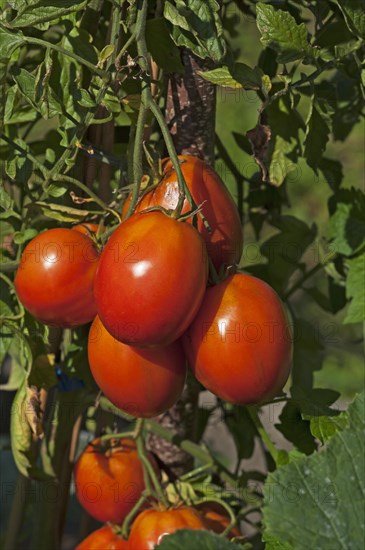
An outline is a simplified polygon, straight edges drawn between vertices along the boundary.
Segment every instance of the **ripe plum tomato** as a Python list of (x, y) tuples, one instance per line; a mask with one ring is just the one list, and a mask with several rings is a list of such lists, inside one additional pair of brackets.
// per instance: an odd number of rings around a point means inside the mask
[(100, 439), (95, 439), (83, 452), (76, 463), (74, 472), (77, 498), (85, 510), (93, 517), (102, 522), (121, 523), (136, 503), (145, 489), (142, 464), (138, 456), (134, 441), (130, 439), (123, 439), (112, 443), (108, 442), (103, 449)]
[(76, 550), (125, 550), (129, 549), (128, 541), (117, 535), (112, 529), (109, 525), (105, 525), (93, 532), (80, 543), (76, 548)]
[[(241, 222), (237, 208), (230, 194), (218, 174), (207, 164), (202, 159), (187, 155), (178, 157), (182, 161), (181, 169), (196, 205), (202, 205), (201, 210), (210, 226), (212, 232), (208, 231), (201, 217), (197, 217), (197, 227), (206, 244), (208, 253), (217, 271), (221, 269), (223, 265), (228, 266), (238, 263), (241, 256), (243, 244), (243, 236)], [(137, 212), (153, 206), (159, 205), (167, 209), (175, 209), (179, 199), (179, 189), (177, 176), (170, 159), (165, 159), (163, 163), (164, 177), (158, 186), (144, 195), (140, 200), (136, 208)], [(181, 213), (187, 213), (190, 209), (190, 205), (186, 199)], [(131, 199), (127, 200), (121, 214), (125, 216)]]
[(28, 243), (23, 252), (18, 270), (15, 279), (15, 286), (19, 299), (27, 310), (38, 320), (46, 324), (62, 327), (72, 327), (84, 324), (91, 321), (96, 316), (96, 307), (93, 292), (93, 281), (99, 258), (98, 253), (91, 239), (77, 231), (64, 228), (57, 228), (48, 230), (40, 234)]
[(186, 376), (186, 362), (180, 341), (175, 342), (164, 348), (152, 349), (143, 349), (130, 346), (118, 341), (108, 333), (97, 315), (92, 325), (89, 333), (88, 348), (89, 363), (95, 381), (106, 396), (115, 406), (136, 417), (151, 417), (156, 416), (167, 410), (177, 401), (183, 389)]
[(173, 533), (179, 529), (206, 530), (207, 528), (203, 520), (198, 511), (191, 507), (183, 506), (182, 507), (163, 511), (154, 509), (148, 509), (139, 514), (133, 522), (129, 538), (129, 550), (151, 550), (158, 544), (159, 544), (164, 536)]
[[(230, 522), (229, 516), (223, 507), (217, 503), (213, 502), (205, 502), (196, 506), (196, 507), (201, 515), (208, 529), (218, 534), (220, 534), (229, 526)], [(235, 525), (228, 534), (228, 538), (238, 537), (241, 536), (241, 532), (237, 525)]]
[(177, 221), (160, 212), (155, 211), (134, 214), (116, 229), (103, 250), (95, 277), (94, 292), (99, 316), (104, 326), (113, 337), (125, 343), (139, 347), (164, 347), (178, 339), (186, 330), (196, 314), (204, 297), (208, 272), (206, 251), (204, 243), (197, 231), (189, 224)]
[(235, 404), (252, 404), (261, 402), (272, 398), (282, 389), (289, 375), (292, 356), (292, 337), (290, 327), (283, 304), (273, 289), (260, 279), (246, 274), (237, 274), (228, 277), (222, 282), (208, 289), (199, 312), (183, 338), (184, 349), (189, 363), (197, 379), (209, 390), (222, 399)]

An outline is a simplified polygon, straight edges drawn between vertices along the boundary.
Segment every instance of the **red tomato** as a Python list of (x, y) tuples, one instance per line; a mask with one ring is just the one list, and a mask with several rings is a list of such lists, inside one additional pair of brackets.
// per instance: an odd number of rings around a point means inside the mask
[(198, 511), (190, 507), (184, 506), (179, 508), (162, 511), (154, 509), (150, 509), (143, 512), (137, 516), (132, 525), (129, 540), (129, 550), (152, 550), (158, 544), (159, 544), (164, 536), (173, 533), (179, 529), (206, 530), (207, 528), (203, 520)]
[(183, 389), (186, 376), (186, 362), (180, 342), (175, 342), (166, 348), (150, 349), (142, 349), (129, 346), (118, 341), (109, 334), (97, 316), (90, 329), (88, 347), (89, 364), (95, 381), (106, 396), (115, 406), (136, 417), (150, 417), (157, 416), (168, 409), (177, 401)]
[(100, 319), (110, 334), (120, 341), (140, 347), (158, 347), (166, 346), (179, 338), (187, 328), (196, 314), (204, 296), (208, 271), (205, 246), (197, 231), (189, 224), (176, 221), (161, 212), (136, 213), (119, 226), (112, 235), (102, 253), (95, 279), (94, 292)]
[(109, 525), (105, 525), (97, 530), (93, 532), (78, 545), (75, 550), (126, 550), (129, 548), (128, 541), (117, 535), (112, 529)]
[[(84, 222), (86, 223), (81, 223), (76, 225), (72, 227), (72, 229), (84, 234), (88, 236), (92, 233), (97, 234), (99, 228), (99, 224), (98, 223), (94, 223)], [(102, 230), (103, 233), (105, 230), (105, 226)]]
[[(241, 256), (243, 244), (243, 236), (241, 224), (237, 208), (230, 194), (218, 174), (202, 160), (193, 156), (186, 155), (178, 157), (182, 161), (181, 168), (187, 184), (194, 200), (197, 205), (203, 205), (201, 210), (213, 231), (209, 233), (201, 217), (198, 216), (197, 226), (206, 244), (208, 253), (217, 271), (224, 265), (228, 266), (239, 262)], [(153, 206), (159, 205), (167, 209), (175, 209), (179, 199), (179, 189), (177, 176), (170, 159), (166, 159), (163, 163), (164, 177), (158, 186), (142, 197), (136, 208), (137, 212)], [(190, 205), (186, 199), (181, 213), (187, 213), (190, 209)], [(125, 216), (130, 201), (128, 197), (123, 209), (122, 216)]]
[[(220, 534), (229, 526), (230, 522), (229, 516), (223, 507), (217, 503), (213, 502), (207, 502), (196, 506), (203, 519), (208, 529), (218, 534)], [(241, 536), (241, 531), (237, 525), (233, 527), (228, 535), (227, 534), (228, 538), (238, 537)]]
[(122, 439), (115, 445), (110, 444), (102, 450), (100, 439), (95, 439), (83, 452), (76, 463), (74, 473), (77, 498), (86, 511), (97, 520), (104, 522), (121, 523), (136, 503), (145, 489), (142, 464), (137, 453), (134, 441), (130, 439)]
[(246, 274), (235, 274), (207, 290), (202, 306), (183, 339), (184, 349), (194, 374), (203, 385), (219, 397), (229, 402), (237, 404), (251, 404), (270, 399), (282, 389), (289, 375), (292, 355), (292, 335), (283, 304), (272, 288), (260, 279)]
[(96, 307), (93, 292), (93, 281), (99, 258), (97, 250), (90, 238), (74, 230), (62, 228), (48, 230), (40, 234), (27, 244), (23, 252), (19, 268), (15, 278), (15, 286), (19, 299), (27, 310), (38, 320), (47, 324), (62, 327), (72, 327), (84, 324), (91, 321), (96, 316)]

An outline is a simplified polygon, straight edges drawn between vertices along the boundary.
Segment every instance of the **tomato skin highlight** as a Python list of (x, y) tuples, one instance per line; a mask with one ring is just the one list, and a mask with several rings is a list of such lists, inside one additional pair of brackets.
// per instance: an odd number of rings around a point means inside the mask
[[(212, 233), (208, 231), (201, 216), (197, 216), (197, 228), (206, 243), (207, 250), (215, 268), (219, 272), (223, 265), (228, 266), (238, 263), (242, 254), (243, 242), (242, 226), (236, 204), (218, 174), (207, 164), (199, 158), (189, 155), (178, 156), (182, 162), (181, 169), (193, 198), (197, 206), (201, 205), (201, 210), (210, 226)], [(171, 159), (164, 159), (163, 164), (164, 177), (156, 188), (146, 193), (140, 200), (136, 208), (136, 212), (140, 212), (150, 207), (159, 205), (167, 209), (175, 209), (179, 199), (179, 187), (176, 173), (173, 167)], [(122, 217), (126, 215), (130, 201), (129, 196), (123, 208)], [(183, 208), (182, 213), (187, 213), (191, 208), (186, 198)]]
[(97, 316), (92, 324), (89, 335), (88, 348), (89, 364), (95, 381), (106, 396), (115, 406), (136, 417), (150, 417), (157, 416), (171, 407), (181, 395), (186, 377), (186, 361), (180, 341), (176, 341), (165, 348), (151, 349), (134, 348), (118, 341), (109, 334)]
[(177, 221), (160, 212), (155, 211), (135, 214), (122, 223), (114, 232), (103, 250), (95, 277), (94, 291), (99, 317), (110, 334), (119, 341), (139, 347), (164, 347), (176, 340), (184, 333), (196, 314), (203, 299), (208, 275), (208, 269), (205, 245), (197, 231), (189, 224)]
[(63, 228), (54, 228), (41, 233), (28, 243), (23, 252), (18, 270), (14, 282), (18, 297), (26, 309), (40, 322), (51, 325), (65, 328), (78, 326), (90, 322), (96, 315), (96, 305), (93, 293), (93, 282), (99, 258), (98, 253), (92, 241), (89, 237), (71, 229)]
[(75, 550), (125, 550), (129, 549), (128, 541), (119, 536), (113, 532), (112, 528), (108, 525), (104, 525), (104, 526), (88, 535), (76, 548)]
[(252, 404), (261, 402), (272, 398), (282, 389), (290, 373), (293, 348), (291, 330), (284, 306), (274, 290), (263, 281), (250, 275), (241, 273), (227, 277), (224, 281), (208, 289), (199, 312), (183, 338), (184, 350), (191, 368), (198, 380), (209, 390), (226, 401), (236, 404)]
[(193, 508), (186, 506), (181, 506), (180, 508), (167, 510), (164, 511), (153, 509), (146, 510), (139, 514), (133, 522), (129, 538), (129, 550), (151, 550), (159, 543), (165, 535), (173, 533), (180, 529), (190, 529), (194, 530), (198, 529), (207, 530), (206, 526), (198, 511)]
[(139, 499), (145, 487), (143, 473), (143, 467), (137, 453), (135, 444), (132, 439), (123, 439), (119, 441), (118, 445), (109, 449), (104, 453), (99, 449), (100, 439), (96, 439), (87, 446), (76, 462), (74, 472), (75, 479), (76, 495), (83, 508), (93, 517), (101, 522), (121, 523)]

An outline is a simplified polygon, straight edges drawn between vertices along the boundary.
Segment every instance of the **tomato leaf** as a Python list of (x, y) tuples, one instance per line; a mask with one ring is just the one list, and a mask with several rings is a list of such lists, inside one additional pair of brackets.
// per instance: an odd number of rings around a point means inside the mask
[(363, 4), (361, 0), (336, 0), (343, 14), (348, 27), (351, 32), (360, 38), (365, 39), (365, 17), (364, 8)]
[(51, 21), (69, 13), (81, 10), (86, 4), (86, 0), (52, 0), (51, 5), (49, 1), (41, 0), (36, 1), (24, 2), (24, 5), (21, 5), (17, 15), (11, 22), (11, 26), (15, 28), (19, 28), (37, 25), (50, 22)]
[(168, 23), (171, 36), (177, 46), (184, 46), (189, 48), (199, 57), (204, 58), (208, 57), (217, 63), (221, 61), (226, 53), (226, 45), (223, 33), (222, 25), (218, 14), (219, 8), (219, 3), (215, 0), (181, 0), (173, 2), (166, 1), (164, 7), (164, 16)]
[(194, 548), (194, 550), (242, 550), (242, 546), (235, 544), (220, 536), (206, 531), (198, 530), (181, 529), (171, 535), (165, 535), (160, 543), (154, 548), (162, 550), (180, 550), (183, 548)]
[(278, 52), (278, 61), (285, 63), (303, 58), (313, 52), (308, 41), (308, 32), (305, 23), (298, 25), (293, 17), (289, 12), (277, 9), (267, 4), (259, 3), (256, 5), (257, 17), (257, 26), (261, 34), (261, 41), (265, 46), (269, 46)]
[[(365, 422), (364, 412), (365, 395), (363, 391), (348, 408), (349, 423), (331, 438), (326, 448), (320, 453), (316, 452), (308, 457), (299, 458), (269, 474), (264, 487), (264, 506), (263, 510), (264, 540), (269, 536), (274, 537), (285, 544), (290, 544), (297, 550), (306, 550), (313, 547), (329, 549), (338, 548), (361, 547), (364, 539), (364, 525), (362, 515), (362, 507), (365, 491), (365, 468), (363, 468), (363, 459), (365, 452), (365, 440), (364, 436)], [(316, 530), (319, 520), (322, 528)]]

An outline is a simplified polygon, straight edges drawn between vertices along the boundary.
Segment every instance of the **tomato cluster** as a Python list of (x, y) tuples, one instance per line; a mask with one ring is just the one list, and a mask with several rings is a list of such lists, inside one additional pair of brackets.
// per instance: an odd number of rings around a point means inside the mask
[[(292, 339), (285, 308), (273, 289), (264, 282), (248, 274), (231, 272), (242, 252), (242, 234), (239, 216), (233, 201), (217, 174), (201, 160), (186, 156), (180, 158), (182, 171), (194, 202), (200, 207), (200, 212), (194, 216), (186, 199), (177, 213), (180, 194), (176, 173), (170, 160), (163, 161), (163, 177), (159, 184), (144, 193), (131, 216), (127, 219), (128, 199), (122, 213), (123, 220), (100, 251), (95, 234), (103, 233), (96, 224), (83, 224), (71, 229), (52, 229), (40, 234), (25, 247), (15, 281), (18, 297), (34, 317), (45, 323), (62, 327), (73, 327), (92, 321), (88, 342), (89, 364), (96, 383), (114, 405), (135, 417), (151, 417), (163, 413), (179, 399), (185, 383), (187, 363), (201, 384), (222, 399), (235, 404), (251, 404), (269, 400), (281, 390), (289, 375), (292, 352)], [(99, 521), (120, 525), (145, 491), (143, 467), (133, 440), (109, 441), (107, 445), (103, 439), (92, 442), (81, 455), (75, 467), (76, 494), (83, 507)], [(121, 538), (117, 528), (106, 525), (88, 537), (78, 548), (127, 548), (140, 550), (153, 548), (164, 535), (181, 528), (206, 529), (221, 532), (229, 525), (228, 517), (212, 507), (196, 509), (184, 506), (166, 510), (158, 502), (155, 507), (142, 511), (133, 522), (128, 542)], [(220, 275), (220, 283), (208, 284), (209, 260)], [(157, 466), (149, 457), (158, 474)]]
[[(195, 217), (195, 226), (186, 198), (178, 215), (186, 214), (182, 220), (166, 213), (175, 212), (180, 194), (176, 173), (169, 158), (163, 162), (163, 177), (159, 184), (146, 191), (137, 204), (135, 213), (119, 225), (99, 253), (92, 233), (100, 232), (96, 224), (82, 224), (72, 229), (52, 229), (40, 234), (25, 247), (15, 281), (18, 297), (29, 311), (42, 322), (63, 327), (73, 327), (94, 320), (89, 336), (88, 353), (91, 370), (98, 385), (113, 404), (136, 417), (156, 416), (171, 407), (181, 394), (186, 376), (186, 360), (198, 380), (208, 389), (224, 400), (237, 404), (258, 403), (271, 398), (283, 387), (289, 374), (292, 351), (292, 338), (284, 306), (271, 287), (262, 281), (243, 272), (227, 276), (227, 267), (236, 265), (242, 250), (242, 231), (236, 206), (218, 175), (200, 159), (183, 155), (180, 160), (182, 170), (192, 197), (201, 210)], [(214, 266), (223, 276), (220, 283), (208, 286), (208, 256)], [(128, 198), (122, 214), (124, 218), (129, 205)]]

